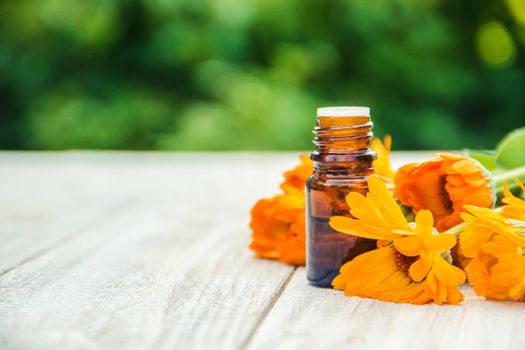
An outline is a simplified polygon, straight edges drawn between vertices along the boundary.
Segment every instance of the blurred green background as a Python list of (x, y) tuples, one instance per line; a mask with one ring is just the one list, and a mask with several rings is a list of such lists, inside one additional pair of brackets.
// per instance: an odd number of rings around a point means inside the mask
[(0, 0), (0, 149), (156, 149), (177, 150), (310, 149), (316, 107), (328, 105), (367, 105), (372, 107), (376, 135), (393, 134), (395, 149), (427, 149), (492, 148), (506, 132), (525, 124), (525, 0), (206, 0)]

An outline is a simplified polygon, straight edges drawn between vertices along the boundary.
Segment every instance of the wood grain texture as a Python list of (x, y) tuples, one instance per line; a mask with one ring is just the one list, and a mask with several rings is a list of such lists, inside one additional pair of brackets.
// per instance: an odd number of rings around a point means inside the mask
[[(0, 274), (27, 259), (82, 231), (86, 226), (97, 222), (125, 203), (144, 198), (158, 198), (171, 200), (170, 206), (184, 208), (194, 205), (194, 211), (230, 205), (232, 201), (240, 200), (234, 222), (246, 221), (250, 205), (258, 198), (276, 192), (281, 171), (295, 162), (295, 155), (257, 154), (185, 154), (109, 152), (70, 152), (54, 153), (0, 152)], [(253, 162), (261, 166), (253, 166)]]
[[(463, 289), (468, 299), (462, 306), (401, 305), (343, 296), (341, 292), (311, 287), (306, 282), (303, 268), (296, 269), (275, 262), (255, 259), (247, 248), (249, 240), (249, 209), (258, 198), (267, 197), (277, 192), (282, 172), (296, 163), (296, 155), (289, 153), (146, 153), (118, 152), (0, 153), (0, 349), (272, 349), (374, 349), (378, 348), (481, 349), (521, 349), (525, 340), (520, 321), (525, 313), (524, 304), (488, 302), (474, 296), (469, 288)], [(425, 158), (429, 153), (398, 152), (393, 159), (394, 166)]]
[(112, 219), (94, 226), (80, 235), (49, 252), (5, 275), (0, 280), (0, 348), (41, 348), (42, 343), (52, 349), (63, 345), (67, 348), (146, 348), (157, 349), (218, 347), (222, 348), (239, 347), (271, 303), (272, 299), (291, 272), (293, 268), (268, 261), (255, 261), (246, 249), (247, 239), (241, 239), (246, 229), (235, 224), (219, 225), (222, 221), (219, 213), (209, 215), (207, 219), (196, 218), (188, 212), (168, 209), (165, 202), (158, 206), (148, 206), (148, 211), (141, 205), (127, 207)]
[[(255, 155), (208, 156), (204, 155), (78, 155), (71, 159), (66, 155), (31, 155), (51, 175), (46, 179), (40, 178), (42, 196), (65, 189), (61, 180), (71, 181), (71, 198), (62, 193), (64, 203), (117, 201), (122, 204), (89, 223), (81, 231), (31, 259), (20, 264), (0, 277), (0, 349), (104, 349), (127, 348), (169, 349), (178, 348), (240, 348), (272, 305), (294, 268), (273, 262), (257, 260), (246, 248), (249, 241), (248, 212), (255, 199), (276, 191), (281, 171), (295, 161), (293, 156)], [(2, 188), (8, 194), (2, 198), (2, 207), (10, 209), (4, 198), (17, 199), (8, 191), (17, 191), (26, 185), (15, 182), (16, 172), (12, 169), (12, 186)], [(45, 239), (35, 226), (20, 225), (18, 231), (37, 240)], [(33, 160), (18, 159), (16, 154), (15, 159), (23, 174), (32, 167)], [(11, 217), (28, 210), (21, 202), (15, 202), (16, 210), (11, 210)], [(40, 206), (33, 204), (31, 210), (47, 208), (43, 200)], [(259, 166), (252, 166), (255, 159)]]
[(117, 208), (121, 204), (118, 197), (108, 197), (104, 200), (97, 200), (96, 193), (92, 192), (88, 196), (91, 179), (84, 177), (90, 172), (79, 171), (68, 161), (55, 162), (62, 157), (43, 155), (39, 156), (20, 153), (0, 153), (0, 275), (30, 258), (43, 252), (71, 236), (80, 233), (88, 224), (97, 222)]
[(511, 349), (523, 349), (525, 334), (523, 330), (523, 318), (525, 307), (524, 303), (500, 302), (490, 302), (474, 295), (470, 287), (461, 287), (466, 299), (462, 305), (454, 306), (447, 305), (441, 306), (431, 304), (419, 306), (392, 303), (354, 297), (350, 298), (345, 296), (339, 291), (318, 288), (307, 285), (304, 268), (300, 268), (294, 274), (290, 282), (270, 313), (256, 333), (248, 349), (347, 349)]

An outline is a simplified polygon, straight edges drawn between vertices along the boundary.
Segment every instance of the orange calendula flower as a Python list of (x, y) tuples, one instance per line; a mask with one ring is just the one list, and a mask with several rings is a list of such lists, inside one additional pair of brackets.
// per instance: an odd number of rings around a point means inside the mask
[(348, 194), (347, 201), (353, 218), (338, 216), (331, 218), (330, 225), (337, 231), (356, 236), (378, 240), (379, 248), (361, 255), (341, 267), (340, 274), (331, 282), (335, 289), (344, 290), (346, 295), (366, 297), (401, 303), (423, 304), (432, 301), (438, 304), (448, 303), (457, 304), (464, 300), (457, 287), (465, 282), (465, 272), (449, 263), (450, 250), (456, 243), (456, 236), (447, 234), (438, 234), (433, 227), (433, 218), (430, 211), (422, 210), (417, 213), (415, 225), (408, 223), (399, 207), (383, 182), (376, 176), (371, 176), (368, 181), (369, 191), (366, 197), (356, 192)]
[(305, 155), (300, 156), (301, 163), (293, 169), (284, 173), (285, 180), (280, 186), (283, 192), (271, 198), (259, 200), (252, 209), (250, 227), (252, 231), (252, 241), (249, 247), (261, 258), (276, 259), (282, 262), (293, 265), (304, 265), (306, 248), (305, 237), (305, 196), (304, 189), (306, 181), (313, 171), (313, 162)]
[(394, 178), (395, 174), (391, 167), (390, 158), (392, 139), (390, 135), (384, 135), (383, 142), (378, 137), (374, 138), (371, 142), (371, 148), (376, 152), (377, 158), (373, 163), (374, 169), (374, 173), (380, 176), (384, 182), (392, 182)]
[(512, 300), (525, 301), (525, 220), (525, 201), (513, 196), (504, 183), (504, 196), (503, 201), (505, 205), (501, 214), (492, 210), (471, 206), (466, 206), (468, 213), (463, 213), (462, 217), (465, 222), (460, 238), (461, 251), (469, 260), (468, 264), (465, 269), (468, 275), (469, 283), (473, 285), (476, 293), (487, 298), (497, 300)]
[(263, 199), (258, 201), (252, 209), (251, 213), (252, 219), (250, 225), (252, 232), (252, 242), (249, 247), (260, 257), (272, 259), (277, 259), (285, 263), (296, 265), (304, 265), (305, 261), (305, 212), (304, 193), (297, 189), (290, 187), (287, 189), (288, 193), (278, 195), (270, 199)]
[(431, 211), (436, 222), (435, 226), (441, 232), (461, 223), (460, 213), (464, 210), (464, 205), (473, 205), (481, 207), (492, 207), (495, 199), (491, 175), (483, 166), (476, 161), (466, 156), (449, 153), (441, 153), (424, 162), (407, 164), (399, 169), (395, 177), (395, 196), (403, 204), (410, 207), (416, 212), (423, 209), (427, 209)]

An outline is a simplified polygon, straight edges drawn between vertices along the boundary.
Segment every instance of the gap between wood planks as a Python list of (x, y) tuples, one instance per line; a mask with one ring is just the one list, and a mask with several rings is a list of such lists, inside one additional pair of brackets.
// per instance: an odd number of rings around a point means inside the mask
[(239, 349), (246, 349), (251, 343), (260, 327), (263, 323), (289, 284), (294, 275), (299, 268), (295, 265), (293, 269), (287, 278), (283, 283), (275, 294), (270, 301), (268, 305), (264, 310), (261, 316)]

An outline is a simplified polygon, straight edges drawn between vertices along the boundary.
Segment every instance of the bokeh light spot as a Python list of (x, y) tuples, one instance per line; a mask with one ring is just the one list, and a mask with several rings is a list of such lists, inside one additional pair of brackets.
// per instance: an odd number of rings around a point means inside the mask
[(507, 0), (506, 2), (509, 9), (516, 21), (520, 23), (521, 24), (525, 24), (525, 1), (521, 0)]
[(513, 41), (509, 33), (501, 23), (497, 22), (491, 22), (482, 26), (477, 33), (477, 45), (480, 56), (484, 62), (488, 65), (496, 68), (500, 68), (508, 66), (513, 63), (516, 56), (516, 49)]

